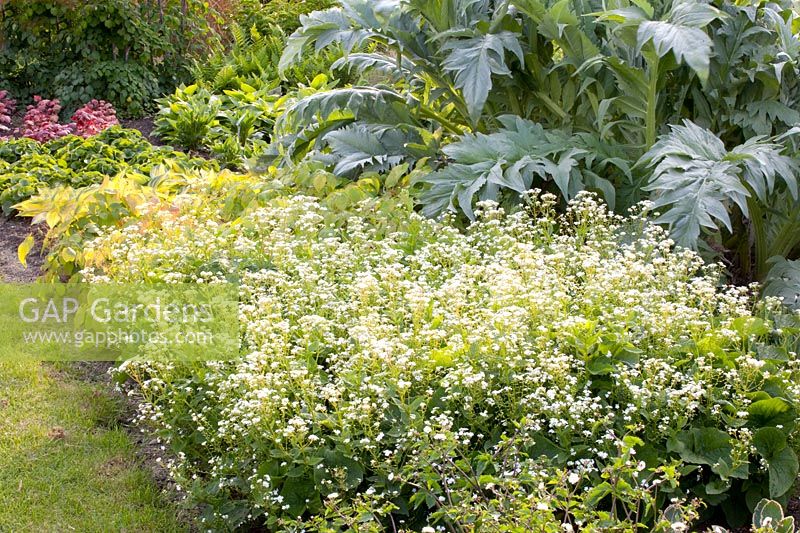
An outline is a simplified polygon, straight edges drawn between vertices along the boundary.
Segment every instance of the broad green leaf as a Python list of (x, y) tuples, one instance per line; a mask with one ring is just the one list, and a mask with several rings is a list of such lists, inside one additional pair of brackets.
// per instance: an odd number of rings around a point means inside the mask
[(797, 479), (799, 468), (797, 455), (791, 448), (787, 447), (776, 453), (768, 462), (769, 482), (769, 492), (771, 497), (776, 498), (784, 496), (793, 486)]
[(696, 428), (686, 431), (682, 431), (668, 441), (668, 451), (678, 453), (684, 461), (693, 464), (713, 465), (721, 460), (729, 461), (733, 449), (730, 436), (719, 429), (707, 427), (708, 428)]
[(775, 425), (783, 423), (787, 417), (791, 416), (794, 412), (790, 404), (781, 398), (774, 397), (772, 398), (762, 399), (754, 402), (748, 407), (749, 419), (756, 427)]
[(761, 427), (753, 434), (753, 444), (760, 455), (768, 461), (778, 453), (787, 447), (787, 442), (786, 437), (782, 431), (773, 427)]
[(746, 339), (752, 336), (762, 336), (768, 334), (771, 330), (768, 323), (763, 319), (756, 317), (738, 317), (732, 321), (732, 327), (742, 338)]

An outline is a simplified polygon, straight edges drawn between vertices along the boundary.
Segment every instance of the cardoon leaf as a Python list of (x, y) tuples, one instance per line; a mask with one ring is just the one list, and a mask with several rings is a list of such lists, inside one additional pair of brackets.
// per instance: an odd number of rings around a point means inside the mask
[(645, 190), (653, 191), (655, 207), (669, 207), (657, 221), (668, 225), (676, 242), (687, 247), (696, 248), (703, 228), (714, 230), (720, 224), (732, 232), (729, 210), (735, 204), (745, 216), (749, 216), (747, 201), (752, 191), (760, 201), (766, 202), (776, 187), (776, 178), (780, 178), (793, 198), (797, 198), (798, 190), (797, 177), (798, 165), (794, 160), (781, 154), (782, 146), (759, 137), (753, 138), (729, 152), (717, 136), (689, 121), (684, 121), (684, 126), (672, 126), (670, 134), (663, 136), (643, 158), (654, 169)]
[(767, 275), (763, 292), (765, 296), (780, 298), (784, 305), (796, 310), (800, 309), (800, 260), (788, 260), (782, 257), (778, 256), (767, 261), (772, 265)]
[(371, 30), (357, 26), (353, 22), (341, 8), (334, 8), (324, 11), (316, 11), (309, 14), (300, 16), (301, 27), (290, 36), (279, 62), (279, 72), (283, 73), (288, 68), (296, 63), (303, 55), (305, 48), (313, 44), (317, 53), (325, 47), (335, 43), (340, 44), (345, 51), (350, 51), (360, 46), (376, 33)]
[(492, 87), (492, 75), (506, 76), (512, 74), (505, 62), (506, 49), (516, 55), (520, 62), (524, 64), (524, 56), (516, 34), (505, 31), (495, 34), (490, 34), (464, 39), (450, 39), (442, 46), (442, 50), (449, 53), (442, 63), (444, 70), (453, 73), (455, 86), (462, 90), (472, 121), (477, 123)]
[(639, 26), (637, 37), (638, 43), (640, 47), (652, 40), (657, 55), (661, 58), (670, 52), (674, 53), (678, 62), (685, 61), (697, 74), (703, 81), (708, 78), (712, 44), (711, 40), (705, 32), (697, 28), (683, 26), (661, 21), (645, 21)]
[(625, 25), (638, 26), (636, 40), (639, 49), (651, 41), (658, 56), (662, 57), (672, 52), (679, 63), (684, 62), (691, 67), (704, 82), (708, 78), (712, 46), (712, 40), (702, 28), (714, 20), (722, 17), (723, 13), (708, 4), (692, 1), (686, 1), (675, 4), (667, 20), (646, 20), (644, 11), (636, 7), (632, 7), (601, 13), (599, 20), (611, 20)]
[(357, 170), (386, 171), (404, 161), (408, 153), (405, 146), (410, 142), (418, 142), (420, 137), (407, 134), (401, 129), (390, 126), (355, 124), (346, 127), (327, 134), (324, 139), (331, 151), (331, 159), (335, 162), (334, 171), (337, 175), (345, 175)]
[(355, 119), (381, 123), (411, 123), (415, 122), (403, 96), (391, 89), (379, 87), (351, 87), (316, 93), (300, 100), (289, 107), (279, 119), (276, 124), (277, 131), (285, 132), (301, 125), (311, 124), (320, 120), (324, 120), (336, 112), (347, 111), (351, 112)]
[[(495, 133), (467, 135), (442, 149), (453, 162), (445, 168), (416, 180), (429, 185), (420, 197), (425, 215), (435, 216), (446, 210), (455, 210), (455, 203), (469, 218), (473, 218), (472, 205), (476, 194), (482, 199), (496, 199), (503, 188), (520, 194), (530, 189), (535, 179), (554, 182), (565, 199), (569, 200), (587, 186), (602, 191), (607, 201), (613, 205), (613, 185), (588, 170), (585, 178), (580, 165), (592, 165), (596, 156), (586, 149), (583, 138), (577, 135), (570, 136), (560, 130), (547, 130), (539, 124), (514, 116), (503, 116), (498, 119), (504, 128)], [(598, 166), (615, 165), (613, 158), (598, 159)]]

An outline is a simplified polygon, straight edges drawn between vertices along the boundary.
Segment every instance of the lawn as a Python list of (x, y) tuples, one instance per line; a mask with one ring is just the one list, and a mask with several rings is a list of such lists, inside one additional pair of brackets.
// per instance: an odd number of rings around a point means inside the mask
[(162, 495), (149, 470), (145, 469), (130, 436), (120, 422), (124, 405), (109, 392), (107, 383), (86, 381), (67, 365), (56, 366), (43, 363), (18, 363), (2, 362), (0, 366), (0, 531), (182, 531), (187, 529), (179, 520), (177, 508)]

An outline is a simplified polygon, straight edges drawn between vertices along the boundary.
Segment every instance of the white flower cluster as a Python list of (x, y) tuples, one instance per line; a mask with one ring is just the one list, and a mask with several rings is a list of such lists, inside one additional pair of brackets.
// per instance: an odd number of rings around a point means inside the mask
[[(374, 212), (355, 213), (344, 220), (310, 197), (299, 196), (277, 200), (229, 224), (206, 220), (201, 213), (156, 212), (147, 220), (106, 234), (92, 245), (104, 259), (86, 272), (87, 280), (222, 283), (235, 278), (240, 284), (241, 316), (246, 354), (236, 362), (211, 364), (181, 382), (179, 370), (139, 363), (149, 418), (173, 431), (171, 438), (202, 442), (203, 459), (183, 457), (176, 468), (186, 476), (197, 470), (222, 488), (244, 477), (254, 509), (287, 510), (273, 471), (257, 465), (280, 459), (287, 470), (296, 466), (291, 457), (312, 456), (319, 449), (344, 450), (365, 468), (399, 474), (415, 441), (452, 442), (470, 448), (513, 431), (564, 448), (574, 472), (597, 471), (604, 458), (614, 454), (618, 435), (629, 430), (652, 442), (663, 441), (701, 414), (711, 420), (746, 413), (751, 393), (766, 376), (746, 341), (735, 332), (734, 320), (754, 313), (748, 290), (718, 287), (719, 274), (690, 251), (675, 251), (663, 232), (639, 219), (623, 220), (611, 215), (590, 196), (581, 196), (561, 219), (550, 213), (545, 195), (542, 215), (504, 214), (494, 205), (482, 205), (480, 221), (464, 232), (410, 213), (404, 231), (386, 230)], [(346, 461), (338, 472), (328, 464), (306, 465), (324, 495), (356, 488), (361, 480)], [(794, 357), (773, 376), (797, 395), (799, 386), (788, 378), (797, 361)], [(744, 449), (750, 447), (748, 430), (729, 429)], [(714, 363), (720, 350), (730, 356), (725, 365)], [(172, 420), (192, 419), (190, 426), (175, 428)], [(391, 483), (370, 490), (391, 492)], [(316, 477), (312, 470), (325, 467), (326, 473)], [(186, 401), (203, 393), (203, 402)]]

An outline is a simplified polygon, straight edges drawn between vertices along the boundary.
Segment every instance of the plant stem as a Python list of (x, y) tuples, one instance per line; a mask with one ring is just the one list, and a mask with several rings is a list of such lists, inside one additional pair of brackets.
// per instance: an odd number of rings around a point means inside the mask
[(768, 247), (766, 229), (763, 216), (763, 212), (756, 198), (752, 196), (747, 200), (750, 222), (753, 234), (753, 239), (755, 251), (755, 275), (759, 281), (766, 272), (766, 262), (768, 258)]
[(795, 204), (790, 209), (790, 213), (786, 220), (782, 225), (780, 230), (771, 243), (770, 250), (770, 257), (777, 255), (787, 257), (800, 241), (800, 231), (797, 224), (800, 224), (800, 208)]
[(658, 95), (659, 67), (660, 59), (658, 55), (654, 54), (654, 58), (650, 66), (650, 77), (648, 87), (645, 132), (645, 143), (648, 150), (655, 144), (657, 131), (656, 116), (658, 100)]
[(422, 116), (437, 121), (446, 129), (452, 133), (460, 135), (464, 132), (457, 124), (445, 118), (435, 111), (427, 106), (423, 105), (420, 108), (420, 112)]

